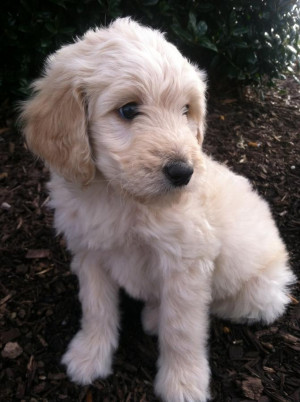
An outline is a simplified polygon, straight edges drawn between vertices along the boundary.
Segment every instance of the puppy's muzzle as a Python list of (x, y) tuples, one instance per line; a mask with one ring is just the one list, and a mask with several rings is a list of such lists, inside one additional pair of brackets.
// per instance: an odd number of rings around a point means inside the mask
[(170, 181), (173, 186), (178, 187), (183, 186), (188, 184), (194, 171), (193, 167), (189, 164), (183, 161), (170, 161), (164, 166), (163, 171), (168, 180)]

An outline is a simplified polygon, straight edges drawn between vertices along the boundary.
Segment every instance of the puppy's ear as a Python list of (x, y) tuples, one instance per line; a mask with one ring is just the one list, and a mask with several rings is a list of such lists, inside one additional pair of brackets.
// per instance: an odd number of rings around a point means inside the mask
[(89, 183), (93, 179), (95, 172), (95, 167), (92, 160), (91, 151), (87, 130), (87, 119), (85, 111), (85, 101), (83, 93), (76, 82), (71, 73), (68, 72), (68, 65), (62, 69), (61, 64), (56, 65), (54, 58), (51, 58), (44, 77), (34, 83), (34, 88), (35, 92), (32, 98), (24, 104), (21, 117), (28, 146), (33, 152), (44, 160), (55, 171), (67, 179), (85, 184)]

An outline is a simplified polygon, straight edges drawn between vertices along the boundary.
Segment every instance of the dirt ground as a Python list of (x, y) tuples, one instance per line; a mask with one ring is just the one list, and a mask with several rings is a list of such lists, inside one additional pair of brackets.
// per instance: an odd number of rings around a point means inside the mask
[[(52, 213), (47, 207), (48, 196), (45, 187), (48, 171), (26, 151), (21, 136), (14, 130), (4, 105), (1, 110), (0, 143), (0, 176), (2, 188), (0, 198), (1, 253), (0, 290), (0, 401), (83, 401), (87, 402), (106, 401), (156, 401), (152, 388), (158, 353), (157, 339), (144, 335), (140, 323), (141, 304), (122, 294), (122, 327), (119, 346), (114, 361), (114, 373), (106, 380), (98, 380), (88, 387), (80, 387), (70, 383), (59, 361), (68, 343), (79, 327), (80, 307), (77, 297), (78, 289), (77, 279), (69, 272), (70, 257), (64, 247), (64, 239), (55, 236), (52, 226)], [(263, 100), (252, 90), (246, 90), (242, 99), (227, 93), (211, 96), (209, 102), (208, 125), (204, 148), (208, 153), (250, 179), (256, 189), (268, 200), (282, 236), (287, 244), (293, 269), (300, 278), (299, 258), (300, 246), (299, 232), (300, 174), (299, 156), (300, 100), (299, 85), (291, 77), (283, 81), (278, 81), (276, 88), (265, 91)], [(269, 327), (237, 325), (211, 318), (210, 361), (212, 372), (211, 389), (215, 401), (279, 401), (300, 401), (300, 295), (299, 282), (292, 289), (293, 301), (285, 315)]]

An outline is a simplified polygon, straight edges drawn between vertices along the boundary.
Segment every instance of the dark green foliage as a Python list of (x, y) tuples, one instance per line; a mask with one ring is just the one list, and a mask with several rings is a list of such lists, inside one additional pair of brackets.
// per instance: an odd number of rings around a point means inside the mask
[(92, 0), (2, 0), (0, 7), (0, 21), (3, 32), (0, 37), (1, 61), (1, 67), (2, 73), (0, 77), (1, 99), (5, 95), (19, 98), (28, 93), (28, 83), (42, 72), (44, 59), (63, 44), (72, 43), (76, 36), (81, 35), (90, 27), (103, 24), (120, 15), (118, 8), (119, 0), (110, 1)]
[(142, 2), (136, 1), (131, 11), (138, 10), (138, 17), (145, 16), (143, 20), (164, 29), (170, 38), (193, 59), (212, 72), (211, 77), (215, 77), (248, 83), (259, 83), (262, 77), (266, 76), (272, 78), (289, 69), (299, 60), (300, 44), (299, 30), (300, 18), (300, 8), (297, 0), (255, 0), (249, 1), (241, 0), (185, 1), (152, 1), (153, 8), (144, 6), (143, 10), (140, 4), (150, 3), (147, 1)]
[(2, 100), (8, 97), (21, 98), (28, 93), (28, 83), (41, 73), (44, 58), (64, 43), (70, 43), (90, 27), (107, 24), (116, 17), (130, 15), (142, 22), (165, 31), (169, 39), (194, 61), (208, 70), (212, 77), (224, 80), (229, 79), (234, 81), (258, 83), (262, 77), (267, 76), (272, 78), (289, 68), (296, 62), (299, 55), (299, 8), (296, 0), (257, 0), (249, 1), (241, 0), (189, 1), (168, 0), (3, 0), (0, 7), (0, 20), (3, 33), (0, 37), (1, 65), (0, 87)]

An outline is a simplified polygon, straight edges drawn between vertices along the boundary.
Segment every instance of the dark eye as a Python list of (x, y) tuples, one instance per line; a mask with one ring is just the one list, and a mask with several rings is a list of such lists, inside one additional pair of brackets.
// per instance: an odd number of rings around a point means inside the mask
[(123, 106), (119, 109), (119, 112), (122, 118), (126, 120), (131, 120), (135, 118), (139, 113), (138, 106), (135, 102), (131, 102)]
[(183, 115), (188, 115), (189, 111), (190, 108), (188, 104), (184, 106), (183, 111)]

